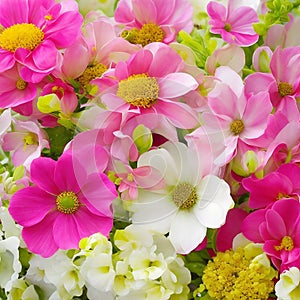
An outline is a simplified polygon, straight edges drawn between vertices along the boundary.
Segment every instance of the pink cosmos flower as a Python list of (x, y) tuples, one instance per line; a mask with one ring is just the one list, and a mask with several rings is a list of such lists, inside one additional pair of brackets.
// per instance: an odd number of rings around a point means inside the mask
[(298, 200), (292, 199), (278, 200), (272, 206), (267, 209), (260, 209), (249, 214), (242, 223), (242, 233), (251, 241), (264, 244), (263, 249), (266, 254), (271, 257), (272, 262), (281, 272), (286, 269), (293, 266), (300, 267), (300, 204)]
[[(248, 97), (245, 96), (243, 83), (241, 77), (228, 67), (222, 66), (217, 69), (215, 77), (220, 80), (212, 91), (208, 95), (208, 102), (211, 112), (207, 112), (203, 113), (204, 128), (208, 133), (215, 132), (221, 132), (222, 136), (223, 148), (216, 159), (217, 165), (223, 165), (229, 162), (236, 154), (237, 145), (240, 140), (245, 143), (251, 145), (255, 145), (255, 139), (263, 135), (268, 123), (268, 118), (271, 112), (272, 108), (268, 93), (264, 92)], [(217, 142), (211, 141), (214, 145)], [(216, 137), (220, 139), (217, 135)]]
[(97, 85), (101, 94), (101, 100), (106, 107), (112, 111), (118, 111), (124, 113), (124, 119), (131, 115), (152, 113), (165, 115), (171, 123), (176, 126), (182, 128), (193, 128), (198, 125), (198, 117), (196, 112), (185, 103), (178, 101), (180, 97), (197, 88), (198, 83), (191, 75), (181, 72), (183, 68), (183, 61), (179, 55), (171, 48), (167, 45), (160, 43), (152, 43), (132, 55), (128, 61), (119, 62), (114, 69), (106, 72), (102, 78), (96, 79), (92, 82)]
[(268, 90), (273, 107), (280, 108), (286, 102), (293, 101), (300, 96), (300, 46), (297, 47), (290, 47), (283, 49), (279, 47), (273, 53), (270, 63), (270, 67), (271, 73), (263, 73), (257, 72), (248, 76), (245, 80), (246, 85), (245, 89), (247, 94), (255, 94), (261, 91)]
[(20, 74), (21, 64), (15, 64), (12, 68), (1, 73), (0, 74), (0, 108), (10, 108), (15, 107), (24, 103), (30, 102), (36, 97), (37, 93), (37, 89), (35, 84), (25, 81), (21, 78)]
[(22, 235), (25, 242), (29, 250), (44, 257), (48, 257), (52, 255), (59, 249), (69, 249), (78, 248), (78, 244), (81, 238), (89, 236), (94, 233), (99, 232), (107, 236), (112, 227), (112, 221), (113, 215), (111, 207), (112, 202), (117, 196), (114, 184), (102, 173), (94, 173), (87, 175), (83, 163), (69, 152), (65, 152), (57, 161), (44, 157), (38, 158), (32, 162), (30, 172), (31, 180), (34, 184), (34, 186), (27, 187), (15, 193), (11, 199), (9, 207), (9, 211), (16, 222), (23, 226)]
[(82, 22), (82, 17), (78, 11), (64, 11), (61, 4), (53, 0), (29, 0), (27, 1), (15, 0), (0, 1), (0, 22), (1, 26), (0, 41), (0, 59), (1, 63), (0, 72), (2, 72), (12, 68), (16, 61), (24, 65), (21, 71), (22, 79), (28, 82), (39, 82), (42, 78), (51, 73), (57, 63), (58, 49), (65, 48), (71, 45), (79, 34)]
[(3, 142), (2, 147), (4, 151), (10, 151), (12, 156), (12, 161), (15, 166), (24, 165), (28, 170), (31, 163), (34, 159), (40, 157), (41, 153), (44, 148), (49, 148), (49, 144), (47, 138), (46, 133), (42, 131), (40, 127), (36, 122), (30, 121), (26, 121), (14, 120), (13, 125), (13, 131), (6, 133), (3, 137)]
[(171, 0), (167, 1), (157, 0), (121, 0), (119, 2), (114, 15), (116, 21), (121, 24), (125, 25), (125, 31), (123, 31), (122, 36), (133, 43), (140, 44), (144, 46), (152, 42), (158, 42), (169, 43), (174, 41), (179, 31), (183, 30), (189, 33), (193, 28), (192, 18), (193, 10), (191, 3), (186, 0)]
[(209, 23), (211, 27), (210, 31), (215, 34), (220, 34), (223, 40), (228, 43), (246, 47), (256, 43), (259, 37), (257, 33), (253, 30), (253, 23), (258, 22), (258, 18), (257, 13), (254, 9), (248, 6), (241, 6), (240, 0), (229, 0), (227, 9), (223, 4), (213, 1), (209, 2), (207, 6), (207, 11), (210, 18)]
[(243, 179), (242, 183), (245, 189), (250, 192), (249, 202), (249, 206), (253, 209), (262, 208), (267, 207), (271, 205), (275, 202), (281, 199), (294, 198), (299, 200), (300, 192), (300, 169), (298, 165), (294, 164), (282, 164), (278, 169), (278, 170), (267, 175), (263, 179), (258, 179), (253, 176)]

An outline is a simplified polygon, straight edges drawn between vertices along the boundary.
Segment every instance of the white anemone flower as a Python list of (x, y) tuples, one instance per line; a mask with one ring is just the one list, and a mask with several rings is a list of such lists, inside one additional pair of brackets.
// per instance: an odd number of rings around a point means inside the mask
[(178, 142), (176, 143), (167, 142), (159, 149), (152, 150), (142, 154), (138, 161), (138, 167), (143, 166), (151, 166), (159, 170), (166, 184), (162, 190), (140, 189), (137, 201), (133, 202), (132, 207), (133, 212), (132, 219), (132, 223), (137, 226), (158, 231), (164, 234), (169, 233), (169, 239), (178, 253), (183, 254), (187, 254), (197, 247), (204, 239), (208, 228), (218, 228), (224, 224), (228, 210), (233, 207), (234, 203), (230, 194), (230, 187), (226, 182), (215, 175), (211, 174), (212, 167), (208, 168), (209, 157), (201, 157), (195, 149)]

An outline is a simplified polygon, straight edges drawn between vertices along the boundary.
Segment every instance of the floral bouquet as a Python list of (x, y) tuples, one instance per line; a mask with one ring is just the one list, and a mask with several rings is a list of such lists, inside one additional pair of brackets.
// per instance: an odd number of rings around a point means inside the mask
[(0, 198), (0, 299), (23, 300), (67, 300), (71, 299), (108, 300), (173, 300), (300, 299), (300, 34), (300, 0), (232, 0), (224, 1), (184, 0), (0, 0)]

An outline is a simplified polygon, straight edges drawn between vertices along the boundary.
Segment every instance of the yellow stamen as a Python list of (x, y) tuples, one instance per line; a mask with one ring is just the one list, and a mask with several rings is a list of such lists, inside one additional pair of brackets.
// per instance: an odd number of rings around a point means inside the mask
[(107, 68), (104, 64), (100, 63), (99, 64), (88, 66), (80, 77), (77, 78), (77, 80), (83, 87), (87, 86), (90, 82), (91, 81), (96, 78), (101, 77), (101, 76), (107, 69)]
[(180, 208), (181, 209), (188, 209), (193, 207), (196, 203), (198, 199), (197, 193), (195, 187), (187, 183), (179, 183), (181, 184), (177, 185), (173, 191), (172, 195), (172, 199), (176, 206)]
[(231, 25), (228, 23), (226, 23), (224, 27), (225, 31), (230, 32), (231, 30)]
[(28, 85), (27, 82), (26, 82), (20, 78), (19, 78), (16, 83), (16, 88), (19, 90), (24, 90), (27, 86)]
[(287, 82), (279, 82), (278, 85), (278, 91), (281, 97), (285, 97), (285, 96), (294, 94), (293, 86)]
[(146, 108), (149, 108), (157, 101), (159, 92), (159, 85), (154, 77), (150, 77), (145, 74), (137, 74), (130, 76), (126, 79), (120, 81), (119, 86), (117, 92), (117, 96), (123, 99), (128, 103), (134, 106)]
[(293, 250), (294, 246), (294, 244), (292, 238), (289, 236), (284, 236), (281, 241), (281, 244), (273, 247), (277, 251), (279, 251), (284, 250), (289, 251)]
[(28, 145), (38, 145), (38, 138), (37, 134), (30, 132), (23, 138), (23, 147), (24, 151), (25, 151)]
[(48, 21), (53, 19), (52, 15), (47, 15), (43, 17), (45, 18), (44, 19), (48, 20)]
[(29, 23), (23, 23), (21, 24), (16, 24), (9, 27), (3, 30), (0, 35), (0, 47), (5, 50), (12, 52), (14, 52), (19, 48), (24, 48), (30, 51), (34, 50), (44, 39), (44, 33), (36, 25)]
[(151, 23), (147, 24), (144, 24), (140, 30), (139, 30), (135, 28), (131, 30), (124, 30), (121, 35), (123, 38), (134, 44), (140, 44), (144, 46), (153, 42), (162, 42), (164, 38), (165, 34), (165, 33), (158, 25)]
[(242, 131), (243, 133), (244, 128), (244, 124), (242, 120), (238, 119), (236, 120), (234, 120), (230, 125), (230, 131), (235, 135), (239, 135)]
[(72, 214), (76, 212), (79, 209), (80, 203), (78, 198), (74, 192), (63, 192), (59, 194), (56, 199), (56, 206), (57, 210), (65, 214)]

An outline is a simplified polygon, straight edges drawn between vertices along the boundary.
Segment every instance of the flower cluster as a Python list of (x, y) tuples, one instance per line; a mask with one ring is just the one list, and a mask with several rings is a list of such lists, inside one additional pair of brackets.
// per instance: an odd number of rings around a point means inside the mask
[(0, 2), (0, 244), (0, 299), (67, 300), (71, 299), (140, 300), (160, 299), (171, 300), (266, 299), (275, 298), (283, 300), (300, 298), (300, 41), (298, 33), (300, 1), (276, 0), (214, 0), (210, 1), (178, 0), (8, 0)]

